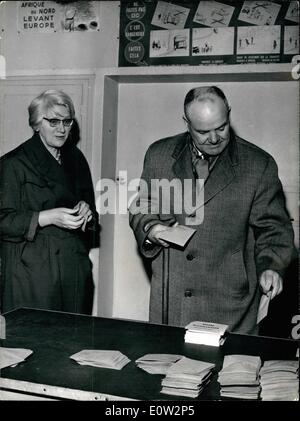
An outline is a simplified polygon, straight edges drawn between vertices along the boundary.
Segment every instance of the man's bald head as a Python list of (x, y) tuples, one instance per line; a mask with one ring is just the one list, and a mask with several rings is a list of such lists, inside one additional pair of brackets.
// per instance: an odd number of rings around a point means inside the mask
[(214, 86), (206, 86), (190, 90), (186, 96), (184, 106), (185, 115), (184, 120), (185, 120), (193, 142), (197, 149), (204, 154), (211, 156), (219, 155), (226, 147), (230, 140), (230, 125), (229, 118), (230, 108), (227, 100), (222, 90)]
[(215, 86), (204, 86), (202, 87), (194, 88), (188, 92), (185, 98), (184, 103), (184, 112), (187, 119), (188, 117), (188, 109), (191, 104), (195, 102), (202, 102), (213, 101), (211, 102), (217, 101), (221, 99), (225, 106), (229, 114), (230, 108), (229, 104), (225, 95), (221, 89)]

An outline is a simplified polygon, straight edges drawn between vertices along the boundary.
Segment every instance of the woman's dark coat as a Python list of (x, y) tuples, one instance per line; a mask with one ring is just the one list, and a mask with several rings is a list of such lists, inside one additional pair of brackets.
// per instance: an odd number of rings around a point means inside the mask
[[(0, 226), (1, 242), (1, 282), (0, 286), (2, 313), (18, 307), (26, 307), (82, 313), (91, 313), (93, 287), (91, 265), (88, 255), (89, 248), (94, 245), (90, 240), (96, 239), (97, 218), (92, 181), (88, 165), (80, 150), (67, 142), (62, 149), (62, 164), (60, 165), (45, 147), (37, 133), (33, 137), (3, 157), (0, 164), (1, 178)], [(53, 225), (41, 228), (38, 224), (39, 211), (61, 207), (73, 208), (81, 200), (87, 202), (95, 215), (85, 234), (80, 229), (75, 231), (60, 228)]]

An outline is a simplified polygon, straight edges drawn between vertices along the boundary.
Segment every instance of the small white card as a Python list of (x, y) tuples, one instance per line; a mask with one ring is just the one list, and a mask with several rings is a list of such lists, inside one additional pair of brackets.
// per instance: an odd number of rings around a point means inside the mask
[(260, 301), (257, 317), (257, 323), (258, 325), (261, 321), (263, 319), (267, 316), (269, 305), (271, 297), (271, 292), (270, 290), (267, 294), (263, 294)]
[(178, 246), (184, 247), (188, 241), (194, 234), (196, 231), (195, 229), (182, 225), (176, 225), (167, 230), (162, 232), (159, 236), (159, 238), (173, 244), (180, 245)]

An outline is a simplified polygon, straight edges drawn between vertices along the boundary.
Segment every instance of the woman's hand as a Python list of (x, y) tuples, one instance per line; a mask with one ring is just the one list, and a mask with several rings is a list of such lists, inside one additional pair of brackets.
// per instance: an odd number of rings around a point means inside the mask
[(85, 231), (86, 226), (87, 222), (88, 222), (92, 219), (93, 215), (89, 205), (84, 201), (80, 201), (74, 208), (78, 214), (79, 215), (81, 215), (84, 219), (81, 229), (83, 230), (81, 231)]
[(75, 230), (82, 226), (85, 220), (83, 215), (78, 214), (78, 209), (74, 208), (73, 209), (65, 208), (55, 208), (53, 209), (47, 210), (39, 212), (39, 226), (43, 227), (51, 225), (54, 225), (61, 228), (67, 228), (65, 229)]

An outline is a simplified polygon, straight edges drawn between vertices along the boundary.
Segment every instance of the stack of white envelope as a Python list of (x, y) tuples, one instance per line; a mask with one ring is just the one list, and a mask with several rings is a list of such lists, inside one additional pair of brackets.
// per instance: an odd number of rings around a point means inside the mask
[(14, 367), (18, 364), (24, 361), (27, 357), (33, 353), (33, 351), (28, 349), (18, 348), (10, 348), (0, 347), (0, 369), (11, 366)]
[(151, 374), (161, 374), (165, 375), (169, 367), (174, 363), (182, 358), (182, 355), (170, 354), (146, 354), (135, 361), (137, 366), (142, 369)]
[(119, 351), (111, 350), (83, 350), (79, 352), (74, 354), (70, 358), (74, 360), (81, 365), (87, 365), (102, 368), (106, 368), (119, 370), (121, 369), (130, 362), (130, 359)]
[(265, 361), (263, 366), (260, 371), (260, 380), (262, 389), (261, 394), (262, 400), (279, 401), (299, 401), (299, 362), (295, 360), (271, 360), (269, 361)]
[(221, 396), (245, 399), (258, 399), (260, 390), (259, 373), (261, 366), (261, 360), (259, 356), (239, 355), (225, 355), (222, 369), (219, 373), (218, 378), (221, 388), (220, 392)]
[(223, 344), (225, 340), (225, 333), (228, 329), (228, 325), (216, 323), (199, 321), (194, 321), (185, 326), (186, 330), (187, 328), (184, 339), (186, 343), (190, 343), (206, 345), (211, 346), (219, 346)]
[(183, 396), (193, 398), (198, 397), (207, 383), (209, 382), (215, 364), (205, 362), (184, 357), (183, 357), (168, 369), (165, 377), (162, 381), (162, 386), (161, 393), (178, 396)]

